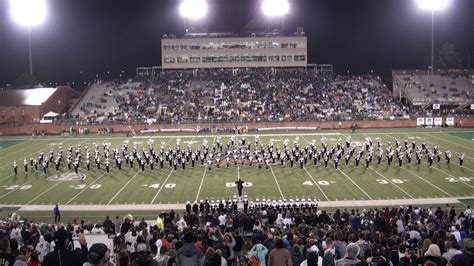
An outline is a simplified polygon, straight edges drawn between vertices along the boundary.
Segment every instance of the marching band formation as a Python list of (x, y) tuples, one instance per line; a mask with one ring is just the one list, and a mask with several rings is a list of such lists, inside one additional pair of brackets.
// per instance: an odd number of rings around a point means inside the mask
[[(404, 140), (403, 144), (397, 139), (393, 145), (390, 141), (385, 144), (367, 137), (364, 143), (353, 142), (349, 135), (343, 144), (341, 137), (331, 146), (326, 137), (322, 137), (319, 146), (314, 139), (305, 146), (300, 145), (300, 137), (295, 137), (292, 144), (289, 139), (283, 140), (283, 147), (274, 144), (272, 139), (266, 146), (260, 141), (260, 137), (256, 134), (253, 145), (243, 136), (237, 139), (232, 135), (224, 145), (221, 137), (216, 137), (216, 141), (211, 146), (205, 138), (196, 150), (189, 143), (186, 148), (181, 148), (181, 140), (177, 138), (175, 147), (165, 148), (165, 142), (161, 142), (159, 150), (154, 149), (154, 139), (147, 140), (148, 148), (140, 149), (135, 141), (130, 150), (128, 141), (124, 142), (121, 146), (112, 148), (110, 142), (93, 143), (93, 147), (77, 145), (68, 147), (66, 156), (63, 155), (63, 146), (58, 144), (56, 152), (52, 145), (49, 154), (40, 152), (37, 158), (24, 159), (24, 171), (28, 173), (29, 167), (35, 171), (43, 170), (45, 176), (53, 165), (56, 172), (60, 172), (64, 163), (68, 170), (73, 170), (76, 174), (84, 170), (89, 171), (93, 168), (100, 170), (102, 166), (108, 174), (111, 170), (111, 160), (118, 171), (123, 169), (123, 164), (130, 168), (139, 167), (141, 171), (158, 169), (163, 170), (167, 164), (175, 171), (179, 169), (193, 168), (197, 166), (206, 167), (208, 171), (225, 167), (237, 166), (237, 165), (269, 169), (273, 165), (288, 165), (292, 168), (298, 167), (302, 169), (309, 164), (317, 165), (321, 164), (327, 168), (331, 162), (335, 169), (339, 169), (342, 159), (347, 167), (352, 161), (358, 168), (361, 161), (365, 160), (366, 169), (373, 163), (382, 164), (384, 160), (389, 166), (396, 163), (401, 167), (404, 163), (409, 164), (415, 163), (420, 165), (424, 156), (430, 168), (434, 163), (439, 164), (443, 155), (442, 151), (436, 146), (430, 147), (424, 140), (420, 145), (413, 141)], [(452, 151), (444, 150), (444, 159), (447, 164), (451, 163)], [(18, 175), (18, 166), (15, 160), (13, 164), (14, 174)], [(459, 158), (459, 166), (463, 165), (465, 155), (463, 153)], [(413, 156), (416, 161), (412, 161)]]

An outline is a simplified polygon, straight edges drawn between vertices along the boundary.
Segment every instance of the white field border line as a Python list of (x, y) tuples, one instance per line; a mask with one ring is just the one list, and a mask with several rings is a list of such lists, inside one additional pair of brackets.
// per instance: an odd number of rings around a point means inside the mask
[(172, 174), (173, 173), (173, 169), (171, 169), (170, 173), (168, 175), (165, 180), (164, 180), (162, 184), (153, 198), (150, 204), (153, 204), (156, 199), (164, 186), (166, 185), (166, 182)]
[(413, 175), (424, 181), (437, 189), (442, 192), (446, 195), (450, 197), (454, 198), (456, 198), (444, 190), (435, 185), (424, 178), (420, 176), (412, 171), (411, 171), (404, 167), (401, 167), (401, 169), (403, 169), (407, 171)]
[(285, 200), (285, 196), (284, 198), (282, 191), (276, 178), (276, 175), (275, 175), (271, 165), (270, 164), (270, 169), (271, 171), (276, 184), (282, 198), (282, 200)]
[(18, 185), (18, 187), (0, 196), (0, 200), (1, 199), (10, 194), (16, 191), (25, 185), (29, 184), (34, 181), (38, 179), (41, 176), (38, 176), (33, 179), (29, 180), (29, 181), (24, 183), (20, 185)]
[[(25, 156), (21, 156), (23, 157), (16, 160), (19, 160), (25, 157), (28, 158), (32, 156), (30, 155), (38, 154), (38, 151), (36, 151), (32, 153)], [(12, 166), (14, 159), (11, 163), (1, 166), (0, 165), (0, 169), (2, 169), (8, 166)], [(83, 141), (79, 142), (77, 143), (82, 143)], [(45, 155), (46, 157), (46, 154)]]
[(70, 203), (81, 194), (87, 189), (97, 182), (104, 176), (105, 176), (106, 172), (104, 172), (104, 173), (91, 183), (82, 189), (74, 196), (67, 202), (65, 203), (66, 205)]
[(412, 196), (403, 189), (401, 188), (396, 184), (387, 178), (382, 174), (380, 173), (372, 167), (370, 166), (369, 168), (372, 170), (387, 181), (388, 182), (396, 187), (401, 191), (407, 195), (411, 198), (413, 199), (414, 197)]
[(323, 191), (319, 185), (308, 171), (305, 166), (304, 168), (303, 166), (303, 168), (306, 172), (310, 178), (320, 191), (326, 199), (328, 202), (329, 200), (329, 199), (325, 193)]
[[(329, 199), (325, 193), (323, 191), (319, 185), (312, 176), (309, 172), (310, 171), (307, 171), (306, 167), (303, 167), (303, 168), (306, 172), (307, 174), (313, 182), (318, 188), (326, 199), (328, 202), (329, 200)], [(309, 144), (310, 144), (307, 139), (303, 136), (301, 136), (303, 140)], [(281, 137), (280, 138), (281, 140)]]
[(57, 182), (57, 183), (46, 190), (44, 191), (40, 194), (31, 200), (26, 203), (26, 205), (29, 205), (30, 204), (42, 196), (46, 193), (54, 188), (64, 182), (65, 181), (59, 181), (61, 182)]
[(457, 143), (447, 140), (440, 138), (436, 136), (433, 136), (433, 137), (443, 141), (446, 142), (450, 143), (454, 145), (462, 147), (472, 151), (474, 151), (474, 149), (464, 146), (466, 145), (461, 145)]
[[(73, 137), (55, 138), (28, 139), (22, 138), (7, 138), (10, 140), (25, 140), (40, 141), (45, 140), (58, 141), (62, 141), (70, 139), (83, 140), (90, 140), (95, 141), (104, 139), (104, 137), (77, 137)], [(280, 134), (277, 133), (273, 134), (264, 134), (259, 136), (276, 136), (281, 135), (285, 136), (296, 135), (339, 135), (334, 133), (319, 133), (313, 132), (315, 133), (306, 133), (296, 134), (298, 133)], [(154, 136), (133, 136), (128, 138), (138, 138), (136, 139), (145, 138), (165, 138), (186, 137), (190, 137), (192, 134), (184, 136), (182, 135), (176, 135)], [(474, 133), (474, 130), (460, 130), (458, 131), (454, 130), (452, 131), (428, 131), (429, 133), (436, 134), (443, 134), (452, 132), (461, 133)], [(211, 135), (207, 135), (195, 136), (201, 138), (219, 136), (225, 137), (229, 137), (233, 135), (233, 134), (214, 135), (210, 134)], [(123, 140), (127, 137), (120, 137), (111, 135), (106, 137), (108, 138), (106, 139)], [(426, 131), (407, 131), (402, 133), (411, 134), (426, 133)], [(375, 132), (367, 132), (375, 135), (381, 134), (385, 134), (387, 133)], [(354, 133), (353, 135), (358, 135), (363, 133)], [(197, 134), (197, 132), (193, 132)]]
[(240, 174), (239, 165), (237, 165), (237, 175), (239, 181), (240, 179)]
[(137, 171), (135, 175), (123, 186), (122, 187), (108, 202), (107, 205), (110, 205), (111, 202), (126, 188), (129, 183), (131, 183), (135, 177), (139, 175), (141, 171)]
[[(3, 152), (8, 152), (6, 155), (0, 156), (0, 159), (7, 158), (5, 157), (10, 157), (11, 155), (19, 152), (25, 149), (31, 148), (38, 145), (43, 144), (43, 143), (39, 142), (41, 143), (35, 143), (26, 147), (20, 148), (11, 152), (9, 152), (8, 151), (8, 149), (13, 148), (17, 145), (19, 144), (23, 144), (24, 143), (19, 143), (8, 147), (4, 149), (0, 150), (3, 154)], [(31, 140), (25, 140), (26, 143), (25, 144)], [(45, 141), (46, 143), (48, 142), (46, 141)]]
[[(339, 168), (336, 170), (340, 172), (348, 179), (362, 192), (371, 200), (373, 200), (373, 198), (365, 191), (356, 183), (345, 173), (340, 169)], [(309, 143), (306, 138), (305, 139), (302, 135), (302, 137), (305, 141)], [(330, 159), (329, 162), (334, 165), (332, 161)]]
[[(198, 201), (199, 197), (202, 187), (205, 176), (205, 175), (207, 171), (208, 166), (206, 164), (201, 180), (198, 190), (195, 201)], [(214, 144), (216, 139), (216, 137), (213, 138), (213, 143), (211, 144)], [(211, 146), (210, 150), (212, 148)]]

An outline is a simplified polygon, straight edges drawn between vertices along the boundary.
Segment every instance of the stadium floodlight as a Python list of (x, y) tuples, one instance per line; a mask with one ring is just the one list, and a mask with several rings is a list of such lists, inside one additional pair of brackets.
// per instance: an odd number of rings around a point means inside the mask
[(450, 0), (416, 0), (417, 3), (420, 9), (427, 10), (431, 11), (431, 67), (431, 74), (433, 74), (434, 68), (434, 21), (435, 17), (434, 15), (435, 11), (438, 11), (446, 8), (449, 4)]
[(184, 0), (180, 5), (179, 10), (182, 17), (190, 19), (195, 20), (203, 18), (207, 13), (208, 6), (205, 0)]
[(33, 63), (32, 59), (31, 38), (31, 27), (38, 25), (44, 22), (47, 13), (46, 8), (46, 4), (44, 0), (10, 0), (10, 12), (12, 17), (19, 25), (26, 26), (28, 30), (29, 52), (29, 59), (30, 75), (33, 76)]
[(10, 0), (10, 11), (13, 18), (18, 24), (29, 27), (37, 25), (43, 23), (46, 17), (46, 4), (44, 0)]
[(282, 17), (287, 14), (288, 14), (289, 10), (289, 4), (287, 0), (263, 0), (261, 7), (262, 11), (266, 16), (271, 17)]
[(421, 9), (435, 11), (444, 9), (448, 6), (449, 2), (449, 0), (416, 0), (416, 1), (418, 5)]

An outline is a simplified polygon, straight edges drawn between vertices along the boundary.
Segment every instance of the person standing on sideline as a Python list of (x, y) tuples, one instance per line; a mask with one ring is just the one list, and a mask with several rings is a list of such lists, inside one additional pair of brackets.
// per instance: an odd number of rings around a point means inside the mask
[(55, 223), (60, 222), (60, 211), (58, 205), (59, 204), (56, 204), (53, 210), (55, 217)]
[(237, 186), (239, 199), (240, 198), (242, 197), (242, 193), (244, 181), (239, 178), (235, 183)]

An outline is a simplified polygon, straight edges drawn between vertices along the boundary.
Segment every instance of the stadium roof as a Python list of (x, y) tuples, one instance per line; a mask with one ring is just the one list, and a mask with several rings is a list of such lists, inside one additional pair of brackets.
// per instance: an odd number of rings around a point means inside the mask
[(23, 105), (32, 106), (39, 106), (47, 100), (58, 88), (34, 88), (36, 89), (16, 90), (4, 90), (0, 91), (0, 106), (19, 106)]

